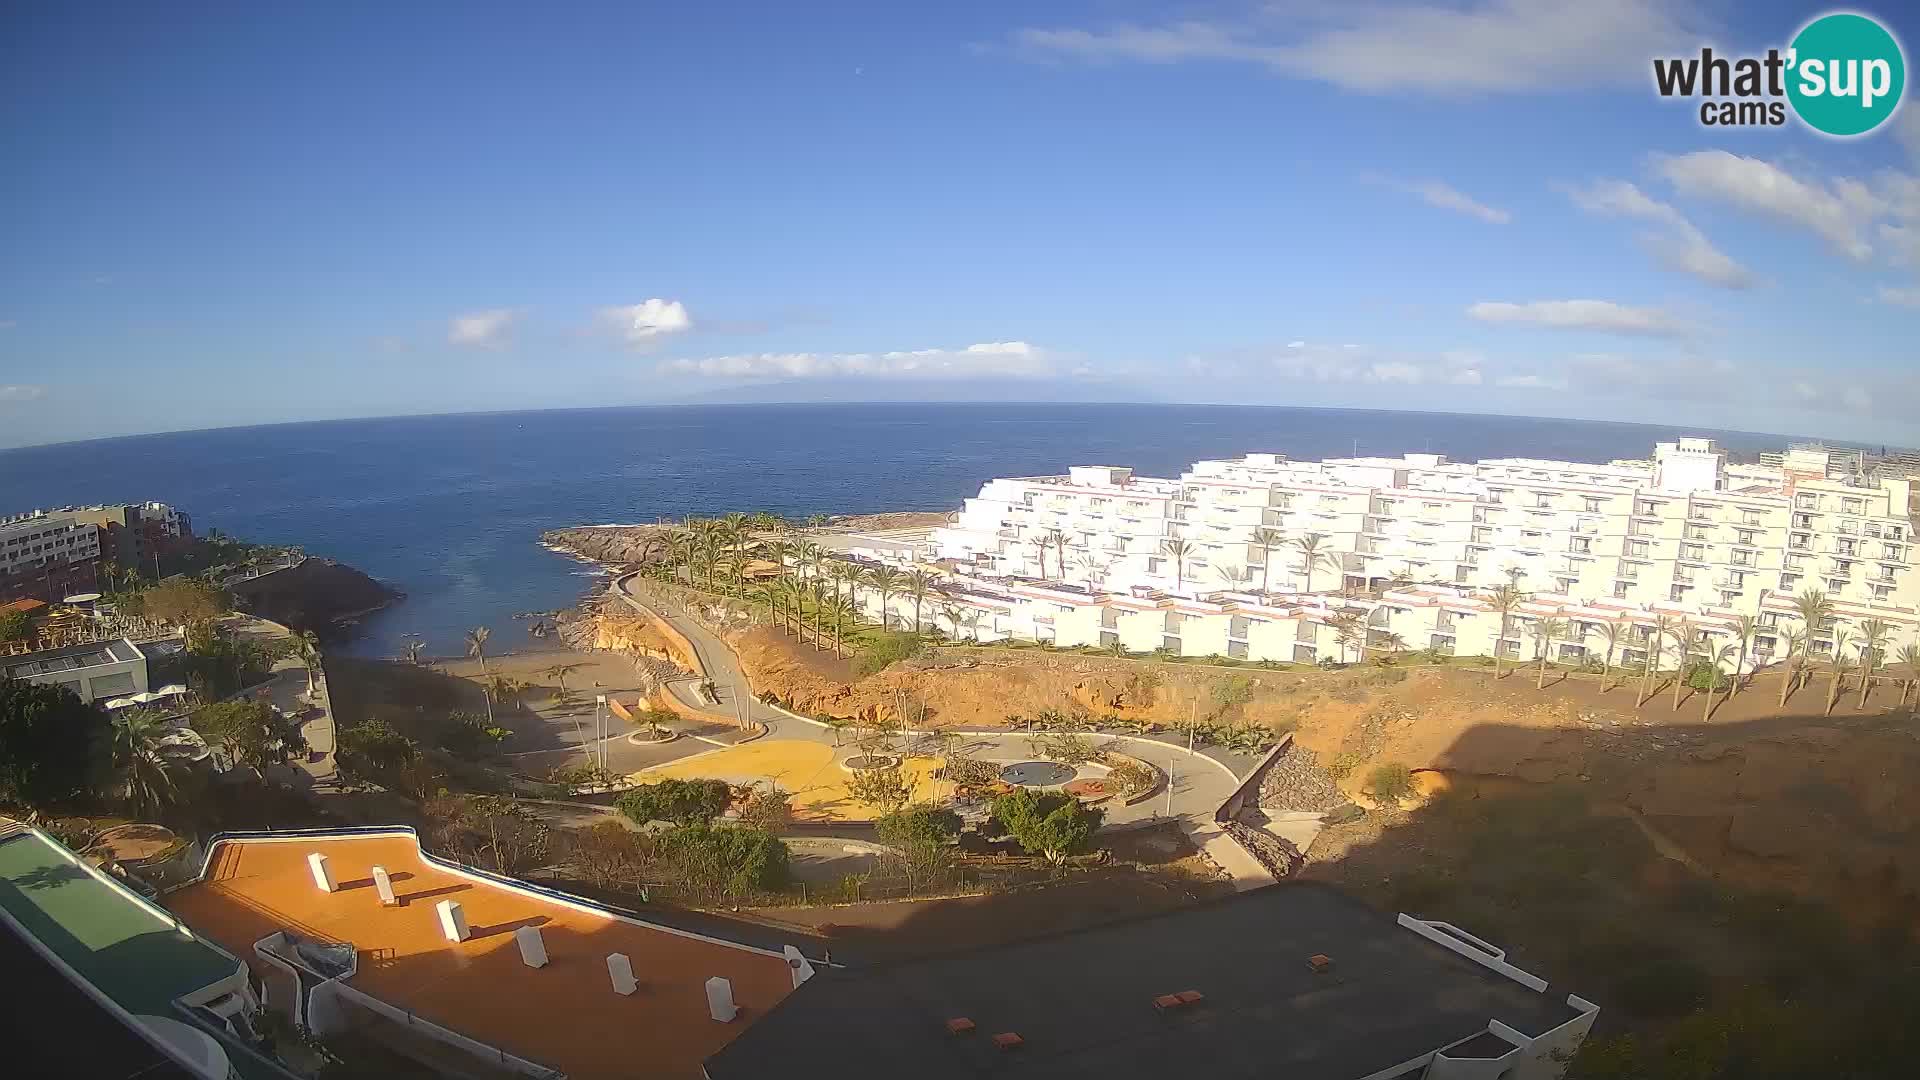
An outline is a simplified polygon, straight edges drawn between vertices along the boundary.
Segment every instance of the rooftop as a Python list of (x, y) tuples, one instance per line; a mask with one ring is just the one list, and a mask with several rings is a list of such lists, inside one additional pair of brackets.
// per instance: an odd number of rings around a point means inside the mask
[[(212, 987), (238, 978), (242, 966), (233, 955), (185, 930), (166, 913), (92, 868), (44, 834), (17, 826), (0, 835), (0, 910), (68, 967), (129, 1013), (174, 1018), (173, 1001), (183, 997), (200, 998)], [(6, 968), (11, 985), (16, 970), (10, 963)]]
[[(1580, 1015), (1561, 995), (1538, 993), (1449, 951), (1331, 888), (1314, 884), (1283, 884), (1177, 912), (1013, 945), (864, 970), (823, 970), (706, 1064), (711, 1080), (829, 1073), (844, 1080), (906, 1076), (934, 1080), (995, 1076), (1101, 1080), (1178, 1076), (1352, 1080), (1480, 1035), (1495, 1018), (1532, 1037)], [(1193, 990), (1204, 998), (1191, 1007), (1157, 1010), (1154, 999)], [(996, 1049), (992, 1036), (1010, 1031), (1022, 1037), (1018, 1051)], [(965, 1016), (976, 1026), (970, 1035), (949, 1035), (947, 1021)], [(1333, 959), (1326, 974), (1312, 971), (1307, 960), (1318, 953)]]
[[(225, 840), (214, 846), (203, 881), (168, 895), (168, 905), (190, 925), (244, 956), (253, 956), (253, 943), (282, 929), (324, 941), (352, 943), (360, 957), (347, 986), (578, 1080), (619, 1076), (700, 1077), (700, 1065), (791, 992), (791, 973), (780, 954), (624, 917), (596, 906), (424, 858), (411, 832), (379, 830), (340, 834)], [(709, 1018), (704, 981), (717, 975), (729, 979), (742, 1016), (727, 1025)], [(470, 940), (455, 944), (442, 937), (434, 905), (445, 898), (460, 902), (471, 930)], [(536, 970), (523, 964), (512, 932), (522, 926), (539, 926), (551, 960)], [(615, 951), (629, 955), (640, 990), (629, 998), (612, 991), (604, 958)], [(316, 851), (328, 857), (339, 890), (329, 895), (315, 888), (305, 858)], [(387, 868), (400, 904), (382, 907), (370, 876), (374, 865)]]
[(40, 651), (0, 664), (0, 675), (21, 679), (43, 675), (122, 663), (142, 658), (143, 654), (130, 641), (122, 640), (90, 643)]

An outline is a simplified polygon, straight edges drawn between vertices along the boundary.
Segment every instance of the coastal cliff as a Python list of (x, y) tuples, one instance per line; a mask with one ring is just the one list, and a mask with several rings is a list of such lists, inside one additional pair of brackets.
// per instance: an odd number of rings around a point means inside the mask
[(298, 565), (231, 586), (238, 608), (293, 628), (325, 634), (347, 621), (386, 607), (405, 596), (353, 567), (327, 559), (308, 558)]
[[(630, 568), (645, 566), (663, 560), (671, 537), (681, 530), (676, 524), (585, 526), (548, 530), (541, 533), (540, 542), (547, 547), (565, 551), (596, 562)], [(901, 511), (870, 514), (832, 516), (821, 531), (842, 531), (928, 527), (944, 523), (950, 515), (946, 512)]]

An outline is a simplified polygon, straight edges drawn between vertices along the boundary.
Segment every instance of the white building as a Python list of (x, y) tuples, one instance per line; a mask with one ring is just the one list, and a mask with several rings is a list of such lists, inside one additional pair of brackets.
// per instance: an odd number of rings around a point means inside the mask
[[(1920, 580), (1912, 571), (1920, 479), (1867, 479), (1816, 451), (1796, 449), (1778, 465), (1732, 465), (1710, 439), (1657, 444), (1652, 460), (1599, 464), (1529, 459), (1452, 462), (1437, 454), (1295, 462), (1275, 453), (1197, 462), (1178, 479), (1143, 478), (1120, 466), (1076, 466), (1065, 475), (991, 479), (943, 526), (904, 546), (897, 531), (884, 545), (839, 544), (854, 557), (939, 568), (954, 595), (925, 605), (929, 622), (961, 637), (1012, 637), (1259, 660), (1356, 659), (1359, 647), (1352, 619), (1364, 621), (1368, 644), (1533, 658), (1539, 645), (1526, 632), (1537, 618), (1569, 620), (1572, 632), (1551, 645), (1557, 660), (1600, 654), (1605, 623), (1623, 623), (1615, 660), (1643, 658), (1645, 632), (1659, 620), (1687, 618), (1708, 653), (1737, 642), (1741, 616), (1757, 620), (1749, 667), (1763, 663), (1782, 649), (1781, 633), (1798, 628), (1791, 597), (1809, 588), (1825, 591), (1836, 617), (1813, 631), (1814, 651), (1828, 654), (1869, 618), (1888, 624), (1887, 655), (1920, 638)], [(1499, 621), (1481, 595), (1510, 582), (1529, 595), (1498, 647)], [(897, 622), (904, 612), (897, 592), (888, 607)], [(878, 596), (861, 596), (869, 612), (878, 613)]]
[(93, 525), (79, 522), (73, 515), (36, 513), (0, 522), (0, 578), (39, 573), (44, 568), (88, 561), (99, 558), (99, 531)]
[(90, 704), (116, 697), (144, 693), (150, 689), (146, 655), (128, 639), (118, 639), (33, 652), (0, 660), (0, 675), (35, 683), (66, 687)]

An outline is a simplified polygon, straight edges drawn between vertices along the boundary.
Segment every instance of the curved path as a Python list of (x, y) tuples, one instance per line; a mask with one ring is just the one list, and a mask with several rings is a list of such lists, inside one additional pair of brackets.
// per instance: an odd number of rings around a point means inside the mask
[[(1106, 819), (1110, 825), (1130, 825), (1173, 817), (1196, 846), (1227, 873), (1237, 888), (1246, 889), (1273, 883), (1274, 877), (1214, 822), (1214, 813), (1238, 787), (1241, 771), (1215, 755), (1148, 738), (1109, 735), (1130, 754), (1151, 762), (1168, 772), (1170, 793), (1133, 806), (1110, 808)], [(630, 589), (632, 572), (612, 580), (608, 591), (639, 614), (665, 622), (688, 638), (707, 680), (715, 683), (718, 706), (704, 705), (696, 690), (702, 675), (669, 682), (667, 690), (690, 709), (713, 716), (715, 720), (742, 718), (764, 726), (771, 738), (838, 744), (834, 732), (824, 724), (757, 701), (731, 647), (681, 607), (640, 600)], [(939, 730), (973, 737), (972, 749), (984, 756), (1017, 760), (1029, 757), (1026, 735), (1001, 728), (954, 727)]]

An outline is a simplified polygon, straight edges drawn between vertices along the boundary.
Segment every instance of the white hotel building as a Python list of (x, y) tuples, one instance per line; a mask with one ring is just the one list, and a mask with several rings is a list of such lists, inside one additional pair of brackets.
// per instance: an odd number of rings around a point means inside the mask
[[(1733, 465), (1710, 439), (1685, 439), (1656, 446), (1653, 460), (1599, 464), (1523, 459), (1452, 462), (1437, 454), (1295, 462), (1274, 453), (1198, 462), (1178, 479), (1141, 478), (1124, 467), (1074, 466), (1067, 475), (992, 479), (943, 526), (919, 536), (835, 543), (858, 556), (939, 567), (952, 595), (925, 605), (941, 628), (962, 637), (1015, 638), (1253, 660), (1355, 659), (1328, 622), (1344, 613), (1364, 615), (1371, 643), (1520, 658), (1538, 655), (1527, 627), (1536, 617), (1568, 620), (1573, 631), (1551, 645), (1557, 660), (1575, 661), (1604, 652), (1600, 623), (1628, 623), (1616, 661), (1644, 659), (1647, 631), (1660, 616), (1687, 618), (1706, 649), (1737, 642), (1737, 616), (1758, 619), (1749, 666), (1764, 665), (1798, 624), (1791, 596), (1811, 587), (1828, 593), (1836, 618), (1813, 633), (1815, 651), (1828, 653), (1864, 619), (1890, 623), (1888, 655), (1920, 637), (1920, 580), (1913, 571), (1920, 479), (1831, 480), (1825, 451), (1790, 451), (1779, 465)], [(1499, 646), (1500, 620), (1479, 594), (1510, 581), (1528, 594)], [(1328, 554), (1311, 568), (1294, 542), (1312, 534)], [(1253, 540), (1261, 528), (1277, 531), (1285, 542), (1268, 550)], [(1165, 550), (1172, 539), (1191, 545), (1179, 563)], [(877, 613), (877, 596), (862, 595), (869, 612)], [(895, 593), (893, 618), (908, 609)]]

